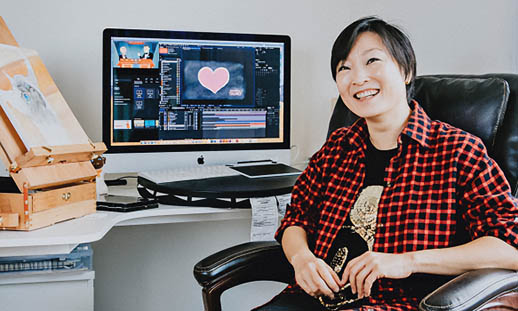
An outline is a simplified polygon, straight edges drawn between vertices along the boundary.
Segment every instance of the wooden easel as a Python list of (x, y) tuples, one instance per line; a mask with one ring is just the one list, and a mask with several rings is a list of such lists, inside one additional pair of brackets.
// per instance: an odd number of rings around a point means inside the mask
[[(95, 180), (97, 173), (91, 162), (92, 159), (96, 158), (106, 151), (105, 143), (94, 143), (73, 145), (33, 147), (28, 151), (4, 110), (0, 107), (0, 159), (8, 170), (19, 192), (15, 193), (5, 193), (4, 185), (0, 185), (0, 229), (7, 230), (30, 230), (48, 226), (61, 221), (79, 217), (95, 212), (96, 208), (96, 187)], [(19, 46), (2, 18), (0, 16), (0, 44)], [(49, 74), (48, 79), (53, 83)]]

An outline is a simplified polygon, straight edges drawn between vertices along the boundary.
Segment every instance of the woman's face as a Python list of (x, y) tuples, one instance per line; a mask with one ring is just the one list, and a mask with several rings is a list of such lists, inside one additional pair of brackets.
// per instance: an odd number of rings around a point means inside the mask
[(358, 36), (347, 58), (339, 62), (337, 69), (336, 82), (341, 98), (348, 108), (357, 115), (366, 119), (384, 117), (389, 117), (398, 112), (408, 108), (405, 83), (405, 77), (396, 61), (393, 58), (383, 43), (381, 38), (375, 33), (371, 32), (364, 32)]

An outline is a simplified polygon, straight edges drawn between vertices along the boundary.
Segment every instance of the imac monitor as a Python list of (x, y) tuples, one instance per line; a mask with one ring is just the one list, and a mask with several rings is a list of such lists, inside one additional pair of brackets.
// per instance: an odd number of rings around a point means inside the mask
[(266, 35), (115, 29), (105, 29), (103, 35), (103, 140), (108, 148), (108, 153), (123, 153), (279, 149), (289, 149), (290, 143), (290, 37), (282, 35)]

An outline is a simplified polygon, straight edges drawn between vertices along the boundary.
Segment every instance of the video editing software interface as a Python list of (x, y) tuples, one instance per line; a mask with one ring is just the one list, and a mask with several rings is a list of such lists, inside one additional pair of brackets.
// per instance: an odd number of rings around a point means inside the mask
[(283, 143), (284, 123), (284, 43), (272, 42), (145, 38), (137, 37), (111, 37), (111, 146), (173, 145), (222, 144)]

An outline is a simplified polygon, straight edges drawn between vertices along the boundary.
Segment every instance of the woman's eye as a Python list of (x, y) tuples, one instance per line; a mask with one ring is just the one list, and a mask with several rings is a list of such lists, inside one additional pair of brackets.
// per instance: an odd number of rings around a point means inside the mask
[(339, 72), (343, 70), (349, 70), (350, 68), (346, 66), (342, 65), (337, 69), (337, 72)]
[(367, 65), (372, 63), (376, 61), (380, 61), (379, 60), (378, 58), (371, 58), (367, 61)]

